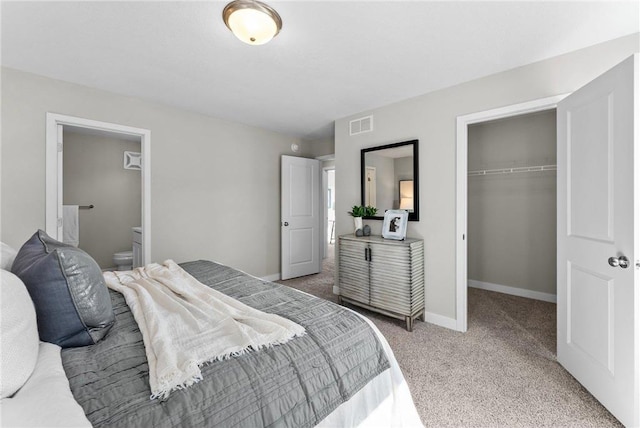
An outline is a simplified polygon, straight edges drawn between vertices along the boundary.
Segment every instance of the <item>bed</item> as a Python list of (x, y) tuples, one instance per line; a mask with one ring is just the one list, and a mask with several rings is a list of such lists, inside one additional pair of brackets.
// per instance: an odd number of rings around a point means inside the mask
[(305, 327), (306, 334), (281, 345), (208, 364), (202, 370), (203, 379), (193, 386), (172, 392), (167, 399), (150, 399), (147, 361), (140, 331), (122, 295), (110, 290), (110, 294), (116, 321), (106, 337), (94, 345), (62, 349), (62, 361), (74, 398), (81, 406), (91, 424), (96, 427), (122, 427), (143, 426), (166, 427), (186, 426), (245, 427), (276, 426), (299, 427), (323, 426), (332, 427), (361, 426), (422, 426), (407, 385), (389, 346), (378, 330), (365, 318), (346, 308), (280, 284), (264, 281), (232, 268), (209, 261), (195, 261), (181, 264), (182, 268), (201, 282), (256, 309), (285, 317)]

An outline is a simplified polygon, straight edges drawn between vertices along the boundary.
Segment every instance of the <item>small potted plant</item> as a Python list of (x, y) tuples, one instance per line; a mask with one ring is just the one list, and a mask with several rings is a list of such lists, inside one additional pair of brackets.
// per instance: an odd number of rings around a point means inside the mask
[(354, 225), (356, 233), (358, 230), (363, 228), (362, 219), (364, 217), (374, 216), (377, 212), (377, 208), (370, 206), (354, 205), (351, 211), (347, 213), (353, 217), (354, 217)]

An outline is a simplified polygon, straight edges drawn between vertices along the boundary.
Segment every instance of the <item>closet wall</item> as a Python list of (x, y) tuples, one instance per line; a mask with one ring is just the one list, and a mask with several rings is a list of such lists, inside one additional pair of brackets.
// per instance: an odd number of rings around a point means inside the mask
[[(496, 285), (531, 291), (532, 296), (552, 298), (556, 293), (556, 171), (539, 172), (512, 173), (468, 177), (468, 277), (470, 286), (489, 286)], [(556, 165), (556, 127), (555, 110), (487, 122), (470, 126), (468, 132), (468, 167), (469, 171), (548, 165)]]

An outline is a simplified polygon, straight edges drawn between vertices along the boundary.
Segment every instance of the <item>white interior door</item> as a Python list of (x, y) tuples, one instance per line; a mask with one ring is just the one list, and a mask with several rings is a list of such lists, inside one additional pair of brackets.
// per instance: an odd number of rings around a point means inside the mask
[(317, 273), (321, 271), (321, 262), (320, 253), (321, 239), (320, 218), (323, 211), (320, 193), (320, 161), (311, 159), (283, 155), (281, 171), (281, 247), (282, 251), (281, 260), (281, 273), (282, 279), (287, 279)]
[(640, 156), (634, 144), (638, 129), (638, 55), (626, 60), (560, 102), (557, 109), (558, 157), (558, 292), (557, 319), (558, 361), (626, 426), (640, 426), (640, 360), (639, 349), (640, 299), (638, 285), (638, 274), (640, 206), (638, 161)]

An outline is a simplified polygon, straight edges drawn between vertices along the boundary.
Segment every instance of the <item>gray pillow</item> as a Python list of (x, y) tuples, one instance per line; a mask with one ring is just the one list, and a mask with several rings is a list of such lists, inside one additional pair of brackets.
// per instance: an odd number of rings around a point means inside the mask
[(38, 230), (20, 249), (12, 265), (12, 270), (24, 283), (35, 305), (39, 335), (42, 341), (53, 343), (65, 348), (91, 345), (102, 339), (114, 323), (115, 319), (108, 290), (100, 268), (93, 258), (81, 249), (59, 242), (50, 237), (43, 230)]

